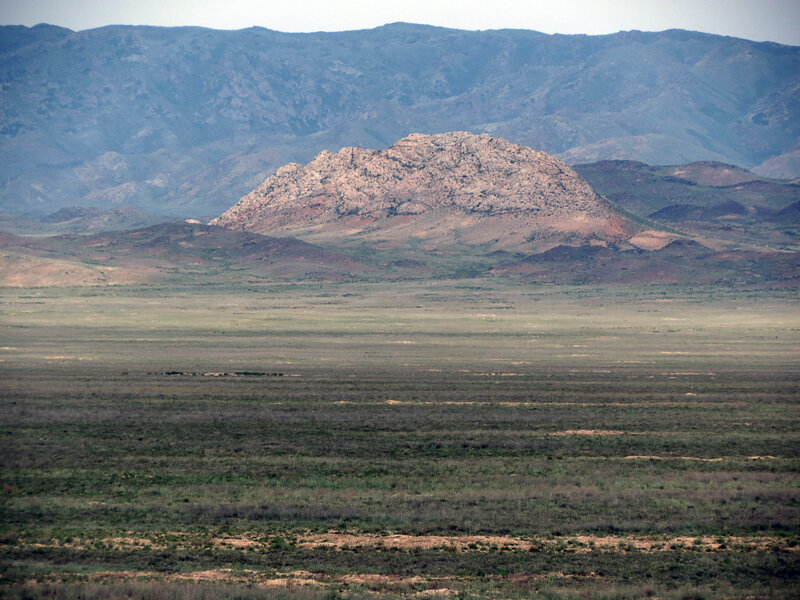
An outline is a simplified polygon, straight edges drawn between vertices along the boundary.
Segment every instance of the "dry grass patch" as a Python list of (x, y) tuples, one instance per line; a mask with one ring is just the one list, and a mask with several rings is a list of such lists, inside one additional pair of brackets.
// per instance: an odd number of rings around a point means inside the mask
[[(800, 551), (800, 545), (790, 545), (786, 538), (771, 536), (748, 537), (742, 536), (686, 536), (662, 537), (581, 535), (550, 537), (519, 537), (496, 535), (465, 535), (461, 536), (431, 535), (382, 534), (333, 532), (299, 534), (247, 533), (238, 536), (204, 537), (188, 533), (170, 533), (171, 542), (167, 543), (157, 535), (152, 539), (136, 537), (114, 537), (77, 540), (65, 544), (53, 539), (50, 543), (27, 543), (22, 539), (17, 540), (15, 546), (25, 548), (46, 548), (65, 547), (87, 550), (100, 545), (122, 551), (134, 551), (138, 549), (162, 550), (171, 547), (180, 551), (210, 544), (216, 547), (267, 553), (292, 545), (307, 550), (324, 549), (336, 551), (369, 550), (472, 552), (554, 551), (587, 552), (598, 550), (634, 550), (651, 552), (671, 550), (687, 550), (701, 548), (705, 551), (722, 550), (734, 548), (744, 552), (767, 549), (793, 553)], [(280, 540), (277, 546), (270, 542)]]
[(558, 436), (577, 435), (600, 436), (611, 435), (609, 436), (620, 435), (633, 435), (638, 433), (633, 431), (611, 430), (584, 429), (577, 430), (568, 430), (549, 433), (551, 435)]

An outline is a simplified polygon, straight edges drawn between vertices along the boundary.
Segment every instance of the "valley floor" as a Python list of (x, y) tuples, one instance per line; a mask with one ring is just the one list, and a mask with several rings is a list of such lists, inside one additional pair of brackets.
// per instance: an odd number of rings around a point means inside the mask
[(497, 279), (418, 282), (293, 284), (224, 287), (49, 288), (0, 291), (0, 451), (1, 457), (0, 594), (7, 597), (320, 598), (464, 597), (469, 598), (788, 598), (800, 595), (800, 410), (800, 310), (792, 291), (661, 287), (609, 288), (534, 286)]

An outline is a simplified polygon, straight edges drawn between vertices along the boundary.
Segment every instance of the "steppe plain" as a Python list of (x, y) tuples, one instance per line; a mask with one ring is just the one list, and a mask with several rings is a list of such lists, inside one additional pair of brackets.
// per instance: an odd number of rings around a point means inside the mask
[[(678, 30), (570, 36), (515, 30), (478, 32), (398, 23), (355, 32), (289, 34), (256, 27), (242, 30), (112, 26), (80, 32), (48, 25), (0, 27), (0, 566), (0, 596), (14, 598), (769, 598), (798, 598), (798, 424), (800, 176), (800, 48)], [(204, 225), (217, 216), (233, 229)], [(575, 165), (575, 173), (540, 150)]]
[(2, 521), (0, 594), (8, 597), (311, 598), (485, 597), (496, 598), (791, 598), (800, 595), (798, 380), (800, 316), (795, 290), (722, 286), (557, 286), (496, 277), (463, 279), (15, 289), (1, 290)]

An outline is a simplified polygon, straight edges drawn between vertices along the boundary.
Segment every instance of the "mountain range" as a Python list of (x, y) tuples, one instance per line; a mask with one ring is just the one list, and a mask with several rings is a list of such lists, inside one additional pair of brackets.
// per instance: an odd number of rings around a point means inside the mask
[(40, 217), (70, 206), (95, 206), (105, 210), (125, 206), (165, 215), (200, 218), (217, 216), (287, 162), (307, 163), (322, 150), (337, 152), (343, 147), (383, 149), (412, 132), (430, 134), (458, 130), (485, 133), (554, 154), (570, 165), (617, 158), (660, 165), (715, 160), (754, 169), (763, 176), (790, 178), (800, 176), (800, 48), (678, 30), (653, 33), (633, 31), (604, 36), (550, 35), (523, 30), (465, 31), (398, 23), (370, 30), (333, 33), (291, 34), (255, 28), (232, 32), (204, 29), (113, 26), (78, 32), (47, 25), (0, 27), (0, 212)]

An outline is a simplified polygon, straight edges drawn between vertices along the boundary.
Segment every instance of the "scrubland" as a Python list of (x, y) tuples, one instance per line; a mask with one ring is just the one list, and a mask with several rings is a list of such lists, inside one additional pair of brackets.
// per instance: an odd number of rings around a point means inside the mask
[(317, 598), (444, 596), (507, 598), (690, 598), (797, 597), (800, 566), (799, 412), (800, 314), (793, 291), (665, 286), (618, 288), (536, 286), (500, 279), (379, 283), (320, 283), (263, 285), (2, 290), (0, 366), (2, 497), (0, 594), (10, 597)]

